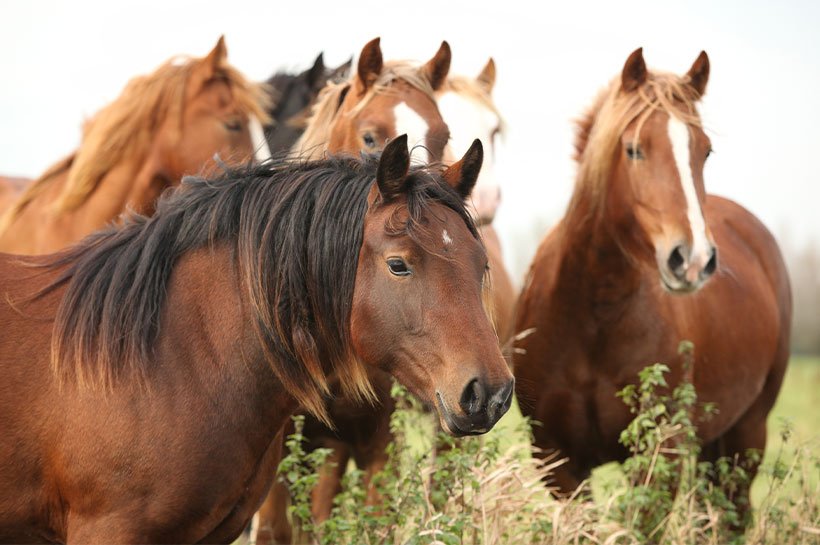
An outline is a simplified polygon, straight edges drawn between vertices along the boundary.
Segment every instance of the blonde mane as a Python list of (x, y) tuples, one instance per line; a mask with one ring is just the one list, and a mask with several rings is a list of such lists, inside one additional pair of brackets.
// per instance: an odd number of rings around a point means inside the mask
[(575, 144), (575, 158), (578, 163), (578, 172), (573, 196), (567, 214), (586, 206), (591, 217), (601, 210), (615, 151), (620, 145), (621, 136), (629, 124), (638, 119), (634, 144), (639, 144), (641, 130), (648, 117), (657, 110), (663, 111), (689, 125), (700, 126), (701, 122), (696, 107), (699, 97), (690, 84), (689, 77), (667, 73), (649, 72), (645, 83), (633, 92), (622, 93), (620, 77), (616, 78), (599, 94), (586, 114), (578, 120)]
[[(57, 200), (53, 203), (54, 211), (60, 213), (75, 209), (85, 202), (105, 175), (116, 165), (127, 159), (139, 162), (145, 157), (158, 130), (167, 119), (175, 120), (171, 141), (177, 141), (181, 134), (188, 82), (198, 59), (185, 58), (181, 63), (178, 57), (166, 62), (152, 74), (134, 78), (126, 86), (120, 96), (94, 115), (83, 127), (83, 137), (79, 148), (72, 154), (51, 167), (32, 184), (0, 219), (0, 233), (19, 215), (24, 208), (47, 189), (58, 175), (68, 171), (68, 178)], [(268, 118), (265, 108), (267, 98), (261, 85), (248, 81), (236, 68), (223, 64), (219, 68), (215, 77), (222, 78), (230, 86), (234, 100), (243, 114), (256, 116), (263, 124)]]
[(506, 123), (491, 96), (485, 89), (476, 79), (464, 76), (459, 75), (448, 77), (444, 86), (438, 93), (440, 96), (446, 92), (453, 92), (477, 103), (494, 114), (498, 118), (499, 122), (498, 130), (501, 135), (506, 134)]
[[(308, 121), (306, 130), (290, 151), (306, 160), (320, 159), (325, 153), (333, 124), (339, 114), (339, 109), (346, 93), (351, 87), (358, 75), (354, 73), (347, 82), (337, 84), (329, 83), (320, 93)], [(394, 82), (403, 81), (435, 101), (435, 93), (429, 81), (418, 65), (408, 61), (387, 61), (375, 82), (363, 97), (347, 115), (355, 115), (365, 108), (374, 97), (378, 95), (395, 93)]]

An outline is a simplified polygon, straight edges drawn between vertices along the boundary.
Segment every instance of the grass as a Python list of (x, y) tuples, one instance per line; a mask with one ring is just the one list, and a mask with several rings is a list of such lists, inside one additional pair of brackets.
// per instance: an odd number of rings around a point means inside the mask
[[(340, 545), (357, 543), (447, 544), (475, 543), (502, 545), (509, 543), (552, 544), (638, 544), (648, 541), (671, 545), (694, 543), (708, 545), (744, 542), (742, 537), (728, 530), (737, 516), (721, 494), (711, 490), (705, 477), (695, 474), (694, 452), (682, 443), (666, 443), (669, 431), (694, 436), (690, 424), (675, 424), (677, 415), (670, 422), (662, 411), (655, 435), (652, 412), (640, 411), (645, 423), (632, 428), (632, 439), (648, 446), (636, 451), (626, 475), (619, 465), (612, 464), (596, 469), (589, 484), (592, 494), (558, 502), (550, 497), (540, 481), (549, 468), (539, 467), (530, 456), (525, 423), (516, 404), (492, 432), (484, 436), (451, 444), (452, 449), (431, 457), (427, 456), (434, 427), (431, 417), (409, 410), (399, 411), (393, 424), (397, 435), (393, 470), (387, 470), (379, 492), (384, 501), (379, 507), (364, 506), (361, 476), (354, 470), (329, 522), (319, 528), (315, 543)], [(794, 357), (790, 364), (779, 399), (770, 416), (769, 439), (762, 468), (752, 491), (757, 516), (745, 539), (753, 544), (820, 544), (820, 420), (818, 405), (820, 390), (820, 358)], [(667, 463), (658, 458), (658, 453), (675, 444), (681, 445), (681, 466), (673, 458)], [(307, 498), (315, 465), (300, 478), (301, 496)], [(674, 495), (676, 475), (688, 476)], [(651, 397), (646, 408), (656, 408), (660, 398)], [(309, 503), (305, 500), (298, 507), (307, 514)], [(682, 404), (675, 415), (690, 414)]]

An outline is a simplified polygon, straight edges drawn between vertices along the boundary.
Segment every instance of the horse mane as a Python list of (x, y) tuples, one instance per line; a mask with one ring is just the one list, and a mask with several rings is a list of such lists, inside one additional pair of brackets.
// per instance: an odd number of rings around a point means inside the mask
[[(168, 284), (176, 262), (187, 252), (220, 244), (229, 245), (254, 329), (275, 376), (296, 400), (319, 418), (328, 421), (323, 398), (329, 394), (330, 376), (338, 377), (343, 389), (355, 398), (373, 399), (373, 393), (364, 366), (353, 354), (350, 335), (350, 315), (369, 192), (376, 175), (378, 156), (365, 156), (361, 159), (337, 156), (310, 163), (279, 161), (229, 170), (212, 180), (189, 176), (159, 199), (154, 216), (132, 215), (123, 224), (94, 233), (75, 246), (54, 255), (46, 264), (31, 266), (59, 271), (57, 278), (37, 295), (68, 284), (55, 318), (52, 342), (52, 367), (62, 383), (72, 381), (82, 388), (109, 389), (131, 377), (146, 385), (155, 356)], [(422, 214), (436, 202), (457, 211), (477, 238), (477, 233), (461, 197), (441, 179), (439, 167), (413, 167), (408, 177), (407, 218), (401, 229), (411, 234), (422, 226)]]
[[(333, 122), (346, 95), (358, 75), (354, 72), (346, 83), (328, 83), (321, 91), (314, 106), (305, 131), (291, 150), (305, 159), (318, 159), (325, 153)], [(360, 112), (376, 95), (394, 93), (392, 86), (396, 81), (403, 81), (420, 91), (435, 101), (435, 92), (427, 77), (423, 74), (418, 65), (409, 61), (395, 60), (385, 62), (382, 70), (375, 82), (348, 115), (354, 115)]]
[(502, 136), (506, 134), (506, 123), (492, 97), (476, 79), (459, 75), (448, 77), (444, 86), (438, 93), (440, 95), (449, 91), (463, 96), (479, 104), (486, 109), (492, 112), (499, 119), (499, 132)]
[[(57, 175), (68, 172), (68, 178), (53, 206), (58, 213), (75, 209), (86, 201), (103, 177), (117, 164), (129, 156), (138, 161), (145, 156), (162, 124), (169, 119), (175, 120), (171, 137), (174, 142), (180, 138), (186, 97), (187, 84), (198, 60), (184, 57), (168, 60), (151, 74), (131, 79), (119, 96), (84, 123), (81, 145), (68, 159), (58, 162), (36, 180), (0, 220), (0, 231), (14, 220), (28, 204), (49, 188)], [(264, 122), (268, 116), (261, 104), (266, 103), (263, 87), (247, 80), (237, 69), (223, 63), (214, 77), (224, 80), (229, 86), (240, 111), (246, 115), (254, 115)]]
[(638, 123), (635, 133), (635, 144), (639, 143), (642, 125), (654, 111), (661, 110), (691, 125), (700, 126), (701, 122), (696, 107), (699, 97), (692, 88), (688, 76), (651, 71), (647, 75), (647, 82), (628, 94), (622, 91), (620, 77), (615, 78), (597, 96), (592, 105), (583, 116), (576, 121), (575, 153), (574, 157), (578, 164), (575, 188), (567, 213), (587, 207), (590, 218), (601, 212), (605, 192), (616, 150), (620, 145), (621, 136), (628, 125), (637, 119)]

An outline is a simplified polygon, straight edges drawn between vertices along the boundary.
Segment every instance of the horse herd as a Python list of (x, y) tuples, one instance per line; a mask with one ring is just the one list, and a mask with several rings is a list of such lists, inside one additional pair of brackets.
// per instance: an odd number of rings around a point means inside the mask
[[(302, 75), (275, 74), (265, 85), (252, 83), (228, 62), (223, 38), (205, 58), (168, 61), (152, 74), (132, 80), (118, 98), (86, 122), (80, 147), (35, 180), (0, 179), (0, 542), (231, 542), (253, 519), (257, 541), (290, 542), (286, 491), (273, 480), (292, 414), (303, 410), (311, 446), (335, 449), (311, 497), (314, 517), (325, 519), (350, 458), (371, 476), (386, 463), (393, 377), (436, 413), (442, 429), (457, 437), (490, 431), (516, 397), (523, 413), (544, 424), (534, 429), (534, 445), (569, 457), (554, 475), (559, 493), (572, 492), (595, 466), (627, 456), (617, 438), (632, 416), (615, 394), (655, 360), (670, 363), (672, 384), (691, 378), (702, 401), (715, 403), (719, 412), (698, 427), (704, 460), (733, 455), (754, 475), (757, 461), (746, 452), (766, 447), (766, 419), (779, 391), (789, 355), (791, 294), (783, 261), (771, 233), (742, 206), (705, 192), (702, 168), (712, 149), (696, 109), (709, 81), (709, 59), (703, 51), (684, 76), (648, 70), (638, 48), (577, 123), (575, 189), (564, 217), (542, 241), (519, 295), (504, 268), (493, 219), (501, 199), (489, 152), (504, 125), (491, 97), (496, 75), (492, 59), (475, 79), (449, 75), (451, 52), (446, 41), (428, 62), (384, 61), (378, 38), (363, 46), (356, 65), (327, 69), (321, 57)], [(681, 339), (695, 345), (694, 367), (684, 370), (675, 352)], [(747, 488), (735, 496), (741, 511), (749, 508)]]

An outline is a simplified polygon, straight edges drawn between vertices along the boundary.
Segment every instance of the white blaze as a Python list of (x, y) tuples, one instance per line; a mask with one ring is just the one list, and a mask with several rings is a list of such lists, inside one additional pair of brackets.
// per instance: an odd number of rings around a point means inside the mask
[(401, 102), (394, 108), (394, 112), (396, 131), (397, 135), (407, 134), (408, 140), (408, 146), (412, 150), (414, 146), (423, 146), (416, 150), (422, 152), (422, 157), (424, 164), (429, 163), (431, 159), (427, 147), (426, 138), (429, 131), (429, 127), (425, 120), (414, 110), (405, 103)]
[(700, 265), (705, 265), (710, 257), (708, 250), (710, 245), (706, 236), (706, 228), (702, 210), (699, 203), (691, 168), (689, 143), (690, 137), (688, 126), (681, 121), (670, 115), (668, 123), (668, 131), (673, 153), (687, 204), (687, 215), (692, 236), (692, 245), (690, 262), (700, 261)]
[(255, 116), (251, 115), (249, 118), (249, 129), (255, 157), (259, 163), (271, 158), (271, 153), (260, 122)]

